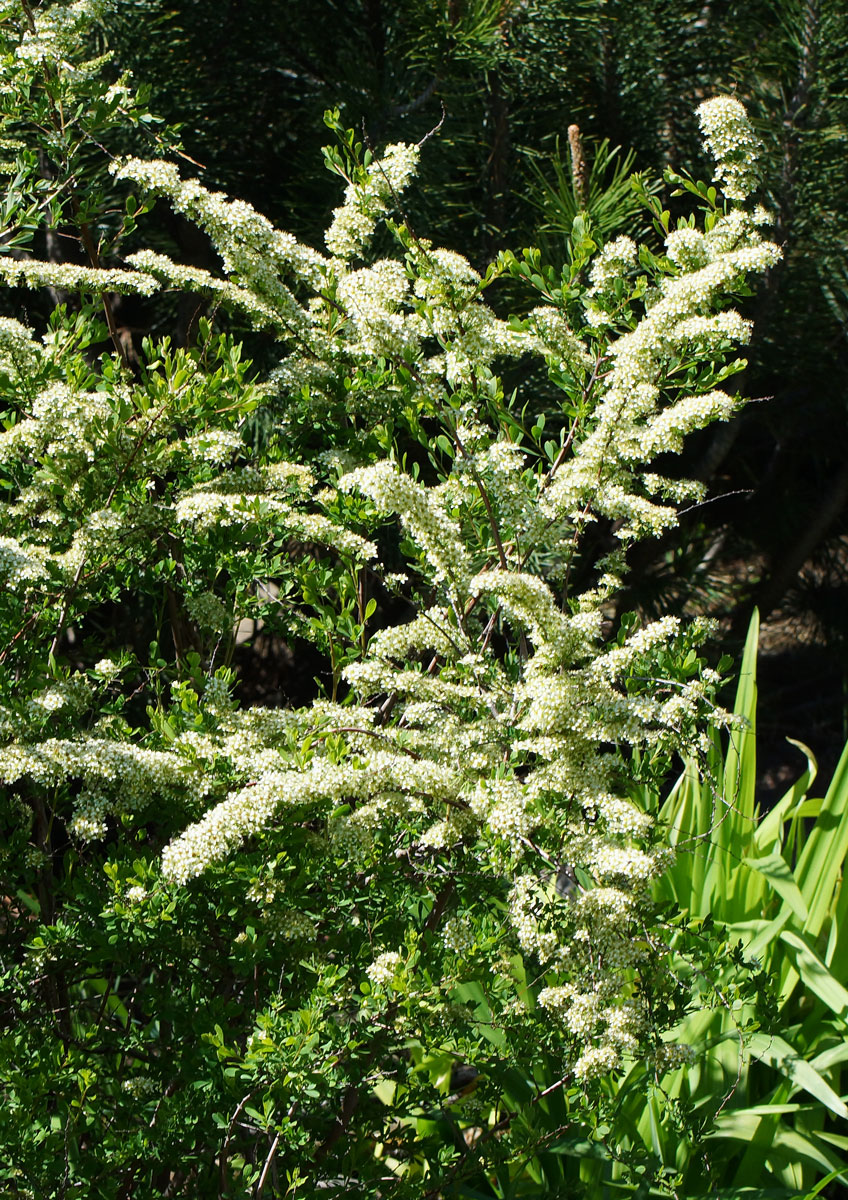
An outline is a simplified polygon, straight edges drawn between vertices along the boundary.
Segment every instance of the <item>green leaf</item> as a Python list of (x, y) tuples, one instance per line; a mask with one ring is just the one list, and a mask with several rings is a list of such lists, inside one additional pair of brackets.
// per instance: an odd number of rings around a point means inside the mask
[(754, 836), (753, 843), (757, 850), (766, 852), (770, 849), (777, 849), (781, 842), (781, 833), (784, 822), (809, 813), (800, 811), (806, 800), (807, 793), (817, 775), (817, 762), (811, 750), (804, 744), (791, 738), (785, 739), (797, 747), (805, 756), (807, 764), (806, 769), (799, 779), (761, 821)]
[(825, 965), (809, 945), (806, 939), (791, 930), (786, 930), (779, 936), (791, 949), (790, 953), (798, 973), (805, 987), (817, 996), (838, 1016), (844, 1021), (848, 1020), (848, 990), (836, 980)]
[(786, 902), (802, 923), (807, 920), (807, 908), (790, 867), (782, 856), (777, 852), (758, 859), (744, 859), (744, 865), (768, 880), (773, 888)]
[(836, 882), (840, 875), (843, 861), (848, 851), (848, 744), (843, 753), (821, 807), (819, 818), (802, 851), (796, 871), (796, 877), (804, 893), (810, 914), (804, 931), (815, 937), (821, 930), (831, 903)]
[(773, 1066), (797, 1088), (803, 1089), (818, 1100), (834, 1114), (844, 1119), (848, 1119), (848, 1107), (810, 1063), (803, 1059), (794, 1048), (780, 1037), (761, 1033), (754, 1033), (748, 1043), (751, 1054), (758, 1059)]
[(374, 1086), (372, 1090), (377, 1097), (385, 1106), (390, 1107), (393, 1105), (396, 1091), (397, 1091), (397, 1082), (389, 1079), (384, 1079)]
[(814, 1200), (815, 1197), (819, 1196), (826, 1186), (841, 1176), (842, 1171), (835, 1169), (829, 1173), (802, 1197), (798, 1200)]

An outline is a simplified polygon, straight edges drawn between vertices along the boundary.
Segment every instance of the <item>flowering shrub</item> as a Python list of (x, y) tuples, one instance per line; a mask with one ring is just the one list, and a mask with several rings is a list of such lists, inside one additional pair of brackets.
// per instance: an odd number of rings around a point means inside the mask
[[(741, 104), (723, 97), (701, 107), (728, 199), (689, 181), (704, 210), (676, 227), (648, 195), (666, 246), (658, 254), (622, 235), (600, 247), (581, 224), (559, 278), (530, 250), (504, 254), (481, 274), (458, 253), (433, 246), (402, 217), (420, 148), (393, 145), (377, 157), (345, 133), (327, 161), (347, 182), (322, 253), (275, 229), (248, 205), (209, 191), (170, 162), (115, 158), (112, 180), (167, 204), (206, 231), (221, 259), (217, 275), (142, 249), (115, 263), (78, 266), (7, 255), (0, 270), (7, 285), (80, 293), (80, 307), (57, 306), (44, 335), (9, 318), (0, 328), (0, 456), (5, 488), (0, 709), (7, 918), (15, 959), (3, 976), (3, 1003), (19, 1025), (3, 1054), (10, 1134), (2, 1176), (11, 1194), (172, 1195), (350, 1194), (438, 1196), (463, 1185), (505, 1196), (518, 1178), (550, 1180), (589, 1138), (625, 1182), (655, 1170), (646, 1147), (614, 1127), (615, 1072), (641, 1059), (655, 1080), (694, 1052), (663, 1040), (690, 995), (669, 951), (669, 919), (651, 901), (651, 886), (672, 860), (662, 831), (635, 801), (639, 780), (660, 777), (673, 756), (706, 753), (719, 679), (696, 655), (708, 626), (674, 617), (611, 631), (609, 617), (631, 545), (676, 523), (676, 504), (698, 502), (704, 488), (674, 475), (672, 459), (688, 433), (734, 414), (740, 399), (722, 390), (751, 326), (728, 304), (780, 256), (747, 203), (756, 151)], [(232, 666), (238, 624), (247, 618), (315, 642), (330, 658), (332, 685), (308, 707), (242, 707)], [(193, 291), (207, 310), (192, 346), (146, 340), (137, 367), (116, 351), (95, 359), (97, 299), (118, 292), (157, 298)], [(82, 17), (90, 8), (53, 6), (25, 25), (15, 57), (39, 81), (75, 72), (60, 12)], [(211, 319), (221, 307), (270, 339), (278, 365), (257, 374)], [(506, 279), (536, 300), (507, 320), (487, 300)], [(510, 380), (545, 371), (546, 410)], [(467, 1098), (452, 1083), (470, 1063), (476, 1088)], [(23, 1075), (21, 1056), (38, 1063), (35, 1088)], [(49, 1093), (50, 1117), (32, 1117)]]

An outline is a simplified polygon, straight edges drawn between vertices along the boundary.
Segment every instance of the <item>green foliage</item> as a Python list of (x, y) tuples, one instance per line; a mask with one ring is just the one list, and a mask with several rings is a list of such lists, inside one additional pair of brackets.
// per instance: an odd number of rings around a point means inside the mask
[[(658, 810), (678, 853), (675, 863), (655, 885), (655, 896), (681, 917), (690, 935), (707, 938), (715, 926), (736, 950), (707, 986), (723, 1003), (686, 1015), (674, 1034), (698, 1047), (697, 1067), (672, 1072), (660, 1081), (651, 1107), (643, 1111), (635, 1098), (626, 1102), (633, 1129), (678, 1176), (681, 1195), (739, 1196), (761, 1194), (790, 1197), (816, 1194), (834, 1180), (848, 1181), (843, 1122), (848, 1119), (843, 1082), (848, 986), (844, 953), (846, 892), (842, 871), (848, 836), (848, 749), (823, 797), (815, 796), (816, 763), (809, 749), (796, 743), (808, 760), (804, 774), (766, 814), (755, 804), (758, 616), (753, 614), (734, 707), (736, 725), (725, 753), (717, 736), (705, 771), (692, 761)], [(670, 1115), (687, 1114), (687, 1136), (675, 1135)], [(737, 990), (747, 968), (756, 987), (745, 995)]]
[[(743, 608), (752, 589), (761, 608), (770, 609), (795, 586), (811, 546), (840, 531), (846, 486), (844, 304), (837, 302), (846, 241), (846, 6), (837, 0), (733, 0), (698, 7), (671, 0), (374, 1), (242, 2), (236, 7), (188, 1), (126, 0), (110, 16), (106, 35), (120, 62), (155, 84), (156, 108), (183, 125), (189, 151), (207, 166), (206, 183), (249, 199), (271, 218), (316, 245), (335, 193), (316, 171), (323, 110), (334, 107), (365, 142), (419, 141), (444, 120), (422, 163), (421, 187), (406, 202), (410, 224), (481, 265), (506, 245), (540, 244), (540, 196), (557, 197), (544, 220), (555, 225), (558, 202), (568, 198), (570, 168), (558, 148), (572, 123), (585, 135), (588, 163), (604, 137), (652, 180), (668, 166), (702, 177), (707, 170), (692, 113), (700, 99), (719, 91), (734, 95), (747, 104), (765, 144), (765, 188), (786, 258), (744, 306), (755, 326), (746, 375), (736, 383), (745, 395), (768, 401), (751, 419), (692, 442), (689, 473), (716, 483), (722, 500), (684, 519), (680, 533), (641, 555), (628, 605), (653, 612), (671, 597), (698, 610), (727, 614), (738, 596)], [(811, 569), (798, 600), (806, 618), (814, 611), (839, 648), (844, 568), (837, 541)], [(184, 227), (167, 225), (167, 238), (181, 242), (181, 256), (204, 263), (209, 253)], [(568, 251), (557, 231), (545, 235), (546, 257), (558, 267)], [(747, 582), (727, 582), (742, 557), (758, 563)], [(666, 193), (663, 204), (675, 221), (683, 211)], [(501, 312), (518, 302), (499, 297)]]
[(569, 136), (570, 148), (569, 162), (563, 160), (558, 139), (554, 154), (543, 164), (531, 158), (530, 165), (538, 187), (538, 205), (541, 211), (539, 234), (559, 234), (568, 246), (575, 238), (575, 222), (581, 219), (588, 232), (594, 231), (602, 244), (624, 227), (641, 237), (648, 231), (640, 227), (640, 218), (644, 218), (645, 199), (658, 187), (633, 178), (635, 155), (632, 151), (622, 154), (620, 147), (611, 147), (607, 138), (594, 147), (586, 147), (577, 127), (573, 126)]

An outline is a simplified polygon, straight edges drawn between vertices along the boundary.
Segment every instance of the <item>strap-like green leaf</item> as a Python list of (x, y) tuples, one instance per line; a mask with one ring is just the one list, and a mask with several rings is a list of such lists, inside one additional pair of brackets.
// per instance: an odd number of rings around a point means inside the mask
[(817, 1099), (836, 1115), (848, 1121), (848, 1107), (819, 1073), (811, 1064), (800, 1057), (796, 1050), (781, 1038), (763, 1033), (756, 1033), (751, 1036), (749, 1043), (750, 1052), (758, 1059), (773, 1066), (795, 1086), (806, 1091)]
[(832, 1011), (844, 1020), (848, 1019), (848, 990), (832, 974), (810, 946), (807, 940), (790, 930), (784, 930), (780, 935), (780, 939), (790, 947), (790, 953), (804, 986), (823, 1001)]

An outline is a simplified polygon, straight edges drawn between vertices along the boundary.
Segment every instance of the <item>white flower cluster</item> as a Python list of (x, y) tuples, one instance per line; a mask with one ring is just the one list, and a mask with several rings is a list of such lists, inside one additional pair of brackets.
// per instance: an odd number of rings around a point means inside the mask
[(628, 236), (620, 236), (604, 246), (594, 260), (590, 269), (590, 279), (592, 286), (592, 293), (602, 292), (613, 282), (635, 266), (637, 259), (636, 244)]
[(372, 543), (320, 513), (306, 512), (299, 506), (312, 479), (311, 473), (300, 464), (276, 463), (262, 468), (243, 468), (221, 473), (216, 480), (198, 484), (184, 491), (174, 503), (174, 512), (178, 523), (192, 525), (199, 531), (235, 525), (246, 526), (256, 522), (307, 542), (326, 544), (363, 563), (376, 556), (376, 548)]
[[(583, 990), (573, 981), (542, 988), (538, 998), (541, 1006), (552, 1012), (568, 1034), (584, 1045), (571, 1069), (578, 1079), (586, 1080), (594, 1077), (602, 1063), (608, 1071), (620, 1067), (622, 1056), (637, 1055), (647, 1030), (644, 1014), (636, 1000), (619, 998), (626, 987), (626, 980), (638, 963), (639, 953), (627, 945), (633, 940), (629, 916), (634, 902), (611, 889), (598, 889), (584, 893), (573, 908), (579, 918), (572, 945), (561, 960), (573, 973), (581, 947), (587, 948), (592, 958), (597, 954), (604, 964), (604, 971), (591, 973), (591, 989)], [(613, 919), (610, 927), (604, 928), (604, 915)]]
[(446, 920), (442, 929), (442, 941), (446, 948), (458, 956), (463, 957), (473, 950), (475, 943), (475, 933), (473, 923), (468, 916), (454, 915)]
[(617, 1050), (612, 1044), (606, 1043), (585, 1051), (572, 1067), (575, 1077), (584, 1082), (607, 1076), (621, 1065), (621, 1058)]
[[(476, 838), (479, 830), (479, 822), (473, 813), (457, 808), (450, 807), (447, 817), (435, 823), (423, 832), (415, 845), (422, 848), (449, 849), (466, 840)], [(439, 717), (434, 711), (431, 715), (430, 724)]]
[(716, 162), (717, 167), (716, 178), (723, 180), (723, 190), (729, 199), (744, 201), (757, 187), (759, 178), (758, 161), (762, 146), (752, 127), (745, 108), (740, 102), (729, 96), (719, 96), (703, 102), (698, 109), (698, 117), (707, 146)]
[(603, 841), (596, 845), (594, 853), (590, 860), (598, 879), (604, 884), (620, 884), (626, 887), (637, 888), (644, 885), (664, 872), (673, 857), (666, 847), (647, 852), (636, 847), (615, 845), (614, 843)]
[(33, 260), (18, 260), (0, 255), (0, 281), (7, 287), (19, 287), (31, 289), (50, 287), (62, 290), (88, 292), (98, 294), (110, 292), (150, 295), (159, 290), (160, 285), (158, 280), (146, 272), (80, 266), (75, 264), (44, 262)]
[(691, 1065), (695, 1060), (696, 1054), (693, 1046), (683, 1043), (672, 1043), (662, 1042), (656, 1048), (654, 1058), (656, 1069), (661, 1074), (679, 1067)]
[(380, 159), (376, 159), (369, 164), (365, 178), (349, 184), (346, 189), (344, 205), (334, 210), (332, 223), (326, 234), (326, 246), (334, 256), (347, 261), (362, 255), (372, 237), (378, 221), (391, 209), (399, 195), (407, 186), (417, 170), (419, 155), (418, 146), (399, 143), (388, 146)]
[(111, 509), (102, 509), (88, 514), (74, 535), (71, 544), (65, 552), (57, 555), (55, 561), (70, 576), (82, 566), (90, 550), (110, 556), (127, 547), (130, 538), (127, 523), (119, 511)]
[[(270, 373), (265, 386), (266, 394), (279, 394), (285, 397), (303, 395), (305, 391), (316, 406), (319, 400), (325, 401), (336, 376), (333, 362), (316, 359), (313, 353), (301, 354), (293, 351), (278, 364)], [(323, 452), (329, 458), (338, 458), (340, 452), (336, 450)], [(319, 455), (315, 460), (320, 463), (323, 457)]]
[(603, 998), (597, 993), (580, 993), (571, 983), (562, 986), (548, 987), (541, 990), (538, 997), (540, 1005), (555, 1013), (566, 1025), (570, 1032), (576, 1036), (587, 1040), (592, 1037), (600, 1019), (600, 1006)]
[(0, 780), (10, 785), (25, 777), (40, 786), (55, 786), (66, 780), (81, 780), (84, 785), (76, 799), (71, 829), (83, 838), (101, 837), (105, 832), (107, 815), (141, 809), (153, 800), (182, 793), (191, 784), (193, 773), (181, 756), (167, 752), (144, 749), (131, 743), (114, 741), (108, 738), (91, 736), (77, 740), (52, 738), (38, 743), (11, 742), (0, 749)]
[(191, 460), (195, 463), (206, 463), (214, 467), (226, 466), (239, 452), (244, 451), (244, 443), (240, 434), (236, 430), (210, 429), (185, 439), (183, 443)]
[(644, 1032), (645, 1024), (643, 1015), (633, 1002), (624, 1002), (607, 1007), (600, 1015), (606, 1027), (605, 1038), (622, 1052), (631, 1055), (638, 1051), (639, 1041)]
[(12, 318), (0, 317), (0, 363), (9, 374), (23, 381), (35, 373), (44, 357), (42, 347), (33, 341), (33, 331)]
[(750, 341), (753, 323), (732, 310), (708, 316), (696, 316), (685, 319), (677, 326), (676, 333), (681, 337), (701, 344), (709, 350), (717, 349), (726, 342), (744, 345)]
[(632, 943), (633, 921), (638, 912), (636, 895), (633, 889), (627, 891), (613, 887), (594, 887), (580, 894), (573, 906), (578, 929), (576, 939), (593, 945), (602, 950), (608, 967), (631, 968), (640, 958), (642, 953), (639, 947)]
[[(64, 383), (53, 383), (39, 394), (32, 403), (32, 416), (19, 421), (0, 435), (0, 463), (10, 463), (38, 453), (44, 453), (68, 466), (70, 470), (86, 468), (95, 461), (101, 435), (97, 431), (110, 417), (109, 401), (104, 395), (93, 392), (74, 392)], [(22, 512), (28, 510), (28, 501), (25, 495), (19, 498), (17, 506)]]
[(380, 954), (369, 966), (366, 970), (366, 974), (371, 982), (376, 987), (385, 987), (390, 986), (402, 962), (400, 953), (391, 951)]
[(417, 350), (418, 340), (414, 326), (399, 309), (406, 299), (409, 289), (409, 281), (403, 265), (393, 260), (382, 260), (369, 267), (348, 273), (340, 278), (337, 289), (337, 296), (349, 315), (364, 353), (370, 356), (402, 357), (413, 354)]
[[(653, 502), (642, 495), (638, 469), (660, 454), (679, 451), (687, 434), (715, 420), (728, 420), (737, 409), (737, 401), (720, 391), (684, 397), (664, 409), (659, 387), (664, 371), (693, 345), (708, 352), (750, 340), (750, 324), (735, 312), (712, 312), (728, 289), (750, 272), (762, 272), (777, 263), (781, 252), (777, 246), (762, 239), (751, 216), (741, 208), (719, 218), (706, 233), (687, 228), (669, 233), (666, 248), (678, 272), (662, 278), (658, 293), (635, 328), (619, 336), (609, 347), (610, 368), (604, 372), (601, 401), (595, 411), (591, 432), (577, 443), (572, 459), (563, 464), (539, 505), (548, 518), (583, 522), (598, 513), (618, 522), (617, 535), (622, 541), (656, 534), (676, 522), (676, 510)], [(601, 290), (632, 261), (631, 246), (621, 239), (602, 250), (597, 265), (595, 292)]]
[(233, 792), (167, 846), (162, 857), (163, 873), (180, 884), (203, 873), (212, 864), (224, 860), (245, 838), (265, 830), (282, 810), (304, 808), (315, 814), (323, 814), (333, 805), (359, 800), (359, 806), (352, 816), (337, 820), (336, 845), (341, 851), (350, 839), (357, 845), (379, 825), (386, 811), (424, 810), (419, 797), (428, 796), (434, 804), (454, 797), (460, 789), (456, 773), (451, 767), (388, 751), (359, 756), (357, 765), (333, 763), (317, 757), (306, 770), (269, 770), (247, 786)]
[(577, 659), (590, 656), (594, 649), (591, 639), (592, 625), (566, 617), (557, 604), (549, 585), (538, 576), (522, 573), (492, 570), (477, 575), (471, 580), (470, 589), (473, 596), (494, 595), (509, 615), (529, 630), (537, 652), (534, 661), (534, 669), (551, 668), (564, 662), (571, 663)]
[(26, 31), (15, 53), (20, 60), (36, 64), (48, 63), (60, 65), (66, 73), (74, 70), (70, 61), (77, 56), (80, 35), (95, 22), (100, 20), (111, 5), (110, 0), (76, 0), (71, 4), (52, 4), (32, 16), (33, 28)]
[(167, 197), (175, 209), (202, 227), (207, 233), (221, 256), (225, 273), (265, 298), (271, 306), (292, 316), (303, 312), (279, 277), (285, 274), (293, 275), (318, 290), (326, 282), (329, 262), (311, 248), (297, 241), (291, 234), (275, 229), (268, 220), (244, 201), (228, 199), (223, 193), (209, 192), (196, 180), (182, 181), (174, 164), (130, 158), (112, 168), (117, 177), (131, 180), (154, 194)]
[(562, 313), (557, 309), (550, 307), (538, 307), (529, 314), (528, 323), (538, 339), (541, 351), (549, 361), (561, 368), (565, 366), (581, 378), (592, 365), (592, 359), (583, 343), (568, 325)]
[[(458, 310), (475, 297), (482, 278), (463, 255), (443, 248), (434, 248), (427, 239), (418, 239), (415, 258), (418, 271), (414, 286), (415, 295), (423, 299), (447, 300), (449, 309)], [(446, 313), (444, 319), (451, 320)]]
[(448, 581), (455, 586), (463, 586), (471, 574), (469, 560), (459, 526), (448, 516), (435, 489), (429, 489), (414, 481), (390, 462), (382, 462), (370, 467), (359, 468), (340, 478), (339, 487), (344, 491), (358, 489), (368, 496), (381, 514), (398, 514), (414, 540), (421, 547), (434, 570), (434, 582)]
[[(533, 544), (544, 531), (543, 522), (538, 509), (536, 490), (537, 481), (532, 472), (527, 470), (526, 456), (521, 448), (505, 438), (491, 440), (490, 436), (483, 436), (469, 420), (456, 430), (466, 452), (455, 460), (452, 473), (443, 486), (442, 493), (451, 508), (464, 507), (478, 494), (481, 484), (485, 487), (489, 501), (499, 525), (515, 531), (515, 553), (506, 552), (506, 560), (511, 565), (519, 565), (517, 544)], [(468, 452), (469, 442), (477, 442), (472, 454)]]
[(653, 823), (650, 817), (635, 806), (631, 801), (600, 791), (594, 798), (596, 811), (603, 822), (605, 830), (610, 837), (617, 838), (623, 837), (635, 839), (644, 837), (648, 834)]
[(97, 661), (94, 667), (94, 671), (99, 675), (104, 682), (111, 682), (118, 677), (121, 671), (120, 664), (109, 658), (105, 657)]
[(707, 241), (702, 231), (687, 225), (675, 230), (670, 231), (665, 242), (667, 255), (671, 262), (683, 270), (696, 270), (706, 265), (709, 257)]
[(231, 306), (245, 313), (256, 327), (274, 326), (283, 331), (288, 331), (293, 320), (296, 328), (304, 323), (304, 315), (292, 298), (285, 307), (284, 313), (258, 296), (252, 288), (243, 288), (228, 280), (221, 279), (202, 269), (176, 263), (167, 257), (149, 250), (144, 250), (128, 256), (127, 261), (147, 277), (155, 280), (157, 288), (164, 284), (175, 289), (214, 294)]
[(37, 714), (51, 714), (63, 711), (67, 713), (81, 713), (88, 707), (91, 699), (91, 690), (86, 680), (78, 676), (69, 680), (58, 681), (32, 696), (28, 706)]
[(647, 426), (642, 439), (642, 447), (647, 459), (663, 453), (680, 453), (687, 435), (716, 421), (727, 421), (739, 410), (740, 402), (719, 389), (703, 395), (686, 397), (665, 409)]
[(123, 1080), (121, 1085), (123, 1090), (134, 1099), (143, 1100), (159, 1094), (161, 1090), (161, 1084), (145, 1075), (137, 1075)]
[(45, 576), (47, 555), (44, 550), (31, 544), (25, 547), (15, 538), (0, 537), (0, 578), (12, 589), (28, 582), (40, 581)]
[(649, 493), (677, 503), (687, 502), (696, 503), (703, 501), (707, 493), (707, 487), (702, 481), (687, 479), (674, 479), (647, 471), (643, 476), (646, 489)]
[(471, 648), (465, 633), (458, 628), (453, 613), (443, 607), (432, 607), (418, 615), (413, 621), (402, 625), (390, 626), (375, 633), (370, 642), (370, 654), (379, 658), (401, 662), (408, 660), (413, 653), (428, 651), (439, 655), (448, 661), (459, 657)]
[(417, 316), (411, 321), (419, 336), (436, 338), (444, 353), (427, 360), (426, 367), (435, 377), (443, 375), (453, 388), (468, 384), (497, 357), (546, 352), (545, 343), (533, 327), (523, 329), (498, 319), (492, 310), (479, 299), (480, 277), (463, 256), (451, 251), (435, 249), (424, 239), (418, 241), (411, 255), (417, 273), (412, 290), (419, 301)]
[(493, 835), (509, 843), (516, 858), (522, 853), (524, 843), (538, 820), (538, 815), (528, 808), (528, 790), (515, 779), (500, 778), (480, 782), (470, 801), (472, 812), (487, 824)]
[(559, 945), (559, 939), (554, 931), (545, 927), (543, 916), (543, 901), (540, 893), (539, 882), (533, 875), (522, 875), (515, 880), (509, 898), (509, 915), (511, 924), (521, 947), (526, 953), (535, 955), (542, 964), (549, 963), (556, 953)]
[(112, 809), (109, 798), (101, 792), (84, 789), (75, 799), (73, 814), (68, 826), (69, 832), (82, 841), (91, 841), (104, 837), (108, 830), (107, 819)]
[[(127, 389), (119, 384), (111, 395), (107, 390), (78, 391), (58, 381), (40, 391), (31, 402), (30, 414), (0, 434), (0, 462), (10, 468), (22, 482), (16, 497), (6, 505), (7, 520), (27, 532), (27, 539), (4, 539), (0, 545), (0, 561), (12, 580), (25, 585), (46, 581), (49, 566), (54, 577), (59, 571), (72, 577), (92, 549), (110, 558), (118, 547), (125, 551), (141, 539), (148, 545), (161, 530), (161, 514), (147, 502), (122, 511), (96, 508), (98, 494), (105, 501), (113, 482), (102, 448), (106, 441), (114, 452), (134, 456), (138, 471), (146, 469), (146, 453), (154, 454), (161, 445), (150, 439), (138, 454), (137, 430), (124, 420), (116, 420), (117, 412), (130, 400)], [(57, 478), (63, 481), (61, 511), (57, 507)], [(47, 459), (52, 471), (35, 471), (37, 462)]]
[(623, 645), (607, 650), (594, 661), (590, 668), (593, 674), (612, 680), (622, 675), (640, 658), (658, 647), (666, 644), (678, 635), (681, 623), (680, 618), (668, 616), (653, 622), (632, 634)]

